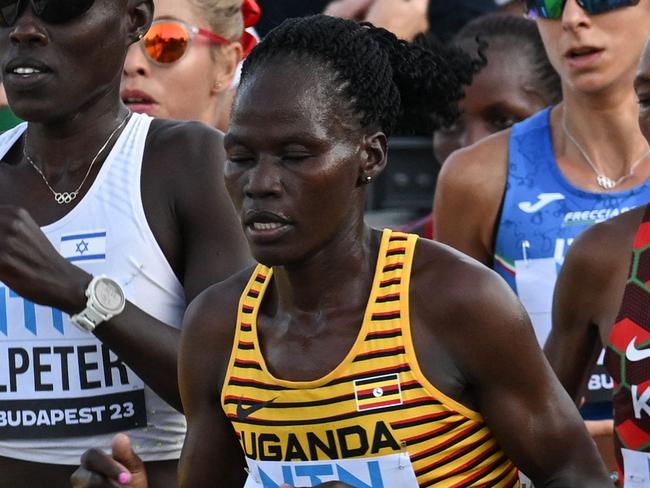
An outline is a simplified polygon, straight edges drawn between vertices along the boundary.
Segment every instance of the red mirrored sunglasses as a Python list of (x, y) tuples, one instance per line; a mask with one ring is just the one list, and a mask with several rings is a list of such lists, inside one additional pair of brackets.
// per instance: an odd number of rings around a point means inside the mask
[(232, 42), (227, 39), (203, 28), (191, 25), (179, 20), (164, 19), (160, 19), (153, 22), (152, 26), (142, 40), (141, 45), (143, 51), (152, 62), (159, 64), (170, 64), (178, 61), (186, 54), (196, 36), (202, 36), (214, 44), (226, 45)]
[[(147, 57), (155, 63), (165, 65), (177, 62), (183, 57), (197, 36), (202, 36), (214, 44), (221, 45), (228, 45), (231, 41), (209, 30), (174, 19), (157, 19), (142, 40), (141, 46)], [(256, 0), (244, 0), (242, 6), (242, 12), (245, 28), (253, 27), (258, 21), (261, 15), (261, 11)], [(239, 41), (243, 48), (244, 56), (247, 56), (257, 43), (257, 38), (245, 30)]]

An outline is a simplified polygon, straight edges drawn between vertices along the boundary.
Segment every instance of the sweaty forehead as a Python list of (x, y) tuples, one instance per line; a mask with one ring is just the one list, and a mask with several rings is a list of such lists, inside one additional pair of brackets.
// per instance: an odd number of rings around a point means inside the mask
[(332, 90), (331, 76), (317, 66), (299, 65), (285, 61), (267, 62), (255, 68), (240, 87), (232, 111), (231, 125), (233, 129), (262, 125), (269, 129), (279, 126), (296, 125), (321, 131), (329, 132), (332, 118), (333, 99), (336, 95)]

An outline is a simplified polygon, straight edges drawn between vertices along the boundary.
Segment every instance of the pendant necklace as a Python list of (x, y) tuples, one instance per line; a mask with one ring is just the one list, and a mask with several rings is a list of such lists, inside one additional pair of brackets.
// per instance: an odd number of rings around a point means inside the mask
[(611, 190), (633, 175), (636, 168), (650, 153), (650, 148), (643, 153), (637, 160), (630, 165), (630, 169), (628, 173), (615, 180), (612, 179), (607, 176), (596, 166), (582, 146), (577, 141), (568, 129), (566, 122), (566, 117), (564, 114), (562, 121), (563, 130), (567, 136), (582, 155), (584, 159), (592, 169), (596, 175), (596, 183), (602, 188), (606, 190)]
[(25, 142), (23, 148), (23, 155), (28, 162), (41, 177), (47, 187), (54, 196), (55, 201), (60, 205), (69, 204), (75, 200), (90, 174), (93, 167), (96, 162), (116, 134), (125, 124), (131, 114), (130, 110), (109, 136), (105, 143), (101, 147), (92, 160), (82, 181), (74, 191), (68, 192), (58, 192), (53, 189), (43, 172), (33, 159), (28, 155), (26, 150), (27, 144), (27, 133), (25, 136)]

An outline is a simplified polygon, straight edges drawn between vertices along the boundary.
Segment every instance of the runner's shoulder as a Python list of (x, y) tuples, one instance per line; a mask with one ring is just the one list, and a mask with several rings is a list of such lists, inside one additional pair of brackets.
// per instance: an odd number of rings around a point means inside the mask
[(143, 198), (152, 205), (173, 209), (176, 218), (183, 218), (188, 215), (196, 215), (198, 210), (207, 217), (220, 211), (213, 199), (225, 198), (223, 175), (225, 163), (225, 152), (223, 148), (223, 134), (216, 130), (200, 122), (153, 119), (147, 139), (142, 171), (142, 182)]
[(221, 282), (210, 286), (196, 297), (189, 305), (185, 315), (183, 330), (183, 342), (201, 345), (214, 344), (219, 350), (230, 351), (234, 334), (238, 311), (239, 300), (255, 268), (252, 266), (238, 272)]
[(202, 122), (197, 121), (166, 119), (156, 119), (152, 120), (149, 132), (149, 138), (153, 141), (168, 141), (168, 138), (180, 138), (181, 142), (185, 141), (190, 142), (199, 138), (211, 137), (219, 140), (223, 140), (223, 133), (220, 131)]
[(486, 360), (483, 351), (507, 350), (516, 338), (535, 337), (525, 311), (506, 282), (493, 271), (474, 259), (444, 245), (421, 239), (416, 250), (409, 296), (409, 309), (412, 329), (419, 345), (433, 344), (445, 352), (440, 357), (446, 357), (454, 364), (452, 371), (458, 371), (467, 378), (475, 377), (476, 370), (482, 368), (482, 362)]
[(221, 162), (225, 161), (225, 152), (223, 148), (223, 133), (203, 123), (195, 121), (184, 121), (160, 119), (153, 119), (147, 138), (147, 153), (155, 159), (158, 164), (169, 164), (181, 168), (186, 172), (195, 169), (200, 169), (201, 166), (216, 160)]
[(250, 268), (240, 272), (221, 282), (208, 287), (192, 301), (186, 312), (182, 330), (179, 353), (179, 384), (185, 409), (188, 414), (194, 407), (196, 403), (207, 399), (216, 402), (224, 381), (235, 339), (237, 314), (239, 299), (254, 268)]
[(499, 195), (499, 199), (503, 191), (507, 174), (510, 132), (509, 129), (491, 135), (469, 146), (453, 152), (443, 164), (440, 175), (440, 180), (443, 185), (451, 186), (450, 190), (457, 189), (471, 191), (473, 199), (478, 197), (485, 196), (491, 197), (495, 193)]
[(498, 317), (504, 318), (508, 317), (519, 318), (521, 309), (513, 292), (499, 275), (478, 261), (446, 245), (419, 238), (416, 250), (411, 281), (411, 297), (416, 299), (415, 305), (423, 308), (425, 313), (432, 317), (463, 317), (467, 319), (482, 321)]

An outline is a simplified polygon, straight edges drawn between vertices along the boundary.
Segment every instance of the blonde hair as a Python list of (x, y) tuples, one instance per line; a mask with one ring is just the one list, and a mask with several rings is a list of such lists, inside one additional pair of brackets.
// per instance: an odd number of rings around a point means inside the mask
[(199, 12), (209, 25), (211, 30), (215, 33), (232, 41), (236, 41), (240, 39), (243, 33), (244, 28), (242, 12), (242, 0), (188, 0)]

